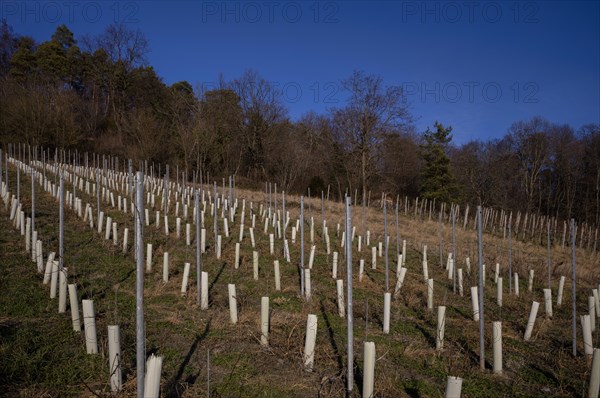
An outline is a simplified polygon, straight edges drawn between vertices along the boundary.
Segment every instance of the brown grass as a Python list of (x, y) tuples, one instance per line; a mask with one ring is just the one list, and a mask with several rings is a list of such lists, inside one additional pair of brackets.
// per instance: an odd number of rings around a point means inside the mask
[[(223, 257), (217, 261), (212, 250), (212, 219), (207, 215), (209, 252), (202, 256), (202, 268), (209, 273), (210, 309), (203, 311), (196, 305), (195, 250), (185, 246), (185, 238), (165, 237), (162, 226), (157, 230), (152, 223), (146, 230), (146, 242), (154, 244), (153, 272), (146, 275), (145, 295), (147, 331), (147, 351), (163, 355), (162, 395), (166, 397), (194, 397), (207, 395), (207, 351), (210, 355), (210, 379), (212, 396), (236, 397), (243, 396), (344, 397), (346, 368), (346, 320), (338, 318), (334, 282), (331, 277), (331, 260), (325, 253), (321, 238), (321, 198), (306, 200), (305, 216), (315, 218), (317, 253), (312, 275), (313, 299), (308, 303), (298, 296), (298, 276), (299, 240), (291, 246), (292, 263), (268, 254), (268, 236), (264, 236), (262, 223), (258, 216), (255, 232), (260, 258), (260, 276), (258, 281), (252, 280), (252, 252), (247, 231), (242, 246), (242, 264), (239, 270), (233, 269), (234, 249), (239, 230), (237, 223), (230, 225), (231, 239), (223, 238)], [(535, 396), (546, 387), (550, 396), (578, 396), (583, 393), (588, 375), (586, 359), (570, 357), (570, 278), (566, 282), (562, 308), (556, 308), (553, 320), (544, 320), (542, 307), (530, 343), (523, 343), (522, 336), (532, 300), (543, 301), (542, 290), (546, 283), (546, 248), (529, 242), (513, 241), (513, 268), (521, 277), (521, 298), (508, 295), (507, 240), (486, 233), (484, 256), (487, 265), (486, 312), (486, 350), (488, 369), (479, 371), (478, 323), (472, 320), (469, 287), (476, 284), (476, 239), (472, 229), (462, 230), (462, 221), (456, 231), (458, 267), (463, 267), (466, 255), (471, 257), (472, 273), (465, 276), (465, 297), (452, 294), (452, 284), (438, 258), (438, 223), (400, 215), (400, 235), (408, 241), (407, 276), (400, 295), (392, 304), (392, 331), (388, 336), (381, 332), (384, 285), (384, 258), (378, 258), (377, 270), (371, 270), (370, 251), (354, 252), (354, 260), (365, 259), (365, 277), (361, 283), (354, 277), (355, 360), (357, 377), (355, 396), (359, 395), (362, 364), (362, 341), (373, 340), (377, 345), (376, 396), (442, 396), (447, 374), (464, 377), (463, 396)], [(134, 270), (132, 255), (122, 256), (119, 249), (87, 229), (81, 220), (69, 214), (67, 227), (89, 237), (87, 245), (96, 255), (95, 259), (77, 257), (75, 242), (67, 242), (67, 253), (77, 271), (77, 283), (104, 278), (111, 294), (89, 291), (97, 301), (99, 338), (107, 323), (119, 319), (122, 326), (122, 347), (126, 380), (122, 396), (135, 396), (134, 273), (124, 279), (115, 277), (117, 273)], [(434, 305), (447, 305), (445, 347), (440, 353), (435, 350), (435, 313), (426, 310), (426, 289), (421, 272), (422, 244), (428, 244), (429, 274), (435, 280)], [(585, 310), (588, 290), (598, 282), (598, 256), (577, 248), (579, 311)], [(317, 314), (319, 322), (314, 372), (303, 372), (302, 363), (306, 318), (309, 313)], [(505, 372), (503, 376), (491, 375), (491, 320), (503, 320)], [(339, 251), (338, 277), (345, 279), (344, 258), (335, 224), (344, 222), (342, 203), (326, 202), (325, 207), (333, 251)], [(554, 295), (560, 274), (570, 276), (570, 251), (554, 247), (552, 251), (552, 286)], [(270, 345), (267, 349), (260, 346), (260, 298), (263, 294), (271, 297)], [(368, 208), (367, 219), (373, 245), (383, 238), (382, 209)], [(504, 307), (496, 307), (492, 268), (497, 261), (505, 278)], [(395, 285), (395, 215), (391, 208), (388, 214), (390, 241), (390, 289)], [(239, 323), (233, 326), (229, 320), (227, 282), (237, 286)], [(282, 292), (274, 292), (272, 261), (278, 258), (281, 266)], [(185, 260), (192, 264), (187, 295), (181, 297), (180, 290)], [(131, 228), (131, 218), (113, 209), (107, 210), (118, 223), (120, 236), (125, 226)], [(101, 395), (107, 392), (106, 373), (98, 372), (93, 380), (94, 390)], [(264, 193), (239, 190), (239, 196), (254, 202), (254, 211), (265, 197)], [(286, 207), (294, 220), (299, 214), (299, 196), (286, 196)], [(162, 254), (165, 250), (170, 254), (170, 281), (162, 283)], [(443, 225), (444, 261), (451, 246), (451, 227)], [(354, 207), (353, 222), (362, 234), (362, 207)], [(56, 230), (48, 227), (43, 234), (49, 245), (56, 245)], [(535, 269), (534, 292), (527, 292), (527, 270)], [(56, 203), (46, 195), (40, 198), (50, 212), (56, 212)], [(42, 382), (39, 394), (60, 396), (55, 387), (45, 390)], [(53, 215), (46, 218), (40, 214), (39, 225), (50, 225)], [(306, 230), (306, 264), (308, 264), (308, 226)], [(27, 393), (29, 386), (19, 385), (17, 391)], [(83, 195), (85, 202), (95, 203), (94, 199)], [(281, 251), (281, 241), (276, 241), (277, 254)], [(169, 223), (174, 230), (175, 222), (172, 216)]]

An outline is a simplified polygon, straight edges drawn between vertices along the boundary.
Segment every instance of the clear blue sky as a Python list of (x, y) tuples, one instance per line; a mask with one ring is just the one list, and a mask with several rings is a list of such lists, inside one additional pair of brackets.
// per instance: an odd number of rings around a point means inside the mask
[(221, 73), (227, 81), (240, 76), (245, 69), (254, 69), (265, 78), (280, 85), (291, 118), (296, 119), (308, 111), (326, 112), (330, 107), (344, 105), (345, 93), (340, 90), (339, 81), (357, 69), (382, 76), (387, 85), (403, 85), (419, 132), (436, 121), (453, 126), (455, 142), (502, 137), (512, 122), (539, 115), (557, 123), (567, 123), (576, 128), (588, 123), (600, 123), (600, 6), (598, 1), (535, 1), (529, 2), (481, 1), (369, 1), (258, 1), (254, 2), (192, 1), (70, 1), (28, 2), (3, 0), (0, 4), (0, 17), (7, 19), (17, 33), (30, 35), (39, 41), (47, 40), (58, 24), (65, 23), (77, 36), (100, 33), (108, 24), (119, 21), (144, 32), (152, 49), (147, 58), (167, 84), (186, 79), (195, 86), (217, 82)]

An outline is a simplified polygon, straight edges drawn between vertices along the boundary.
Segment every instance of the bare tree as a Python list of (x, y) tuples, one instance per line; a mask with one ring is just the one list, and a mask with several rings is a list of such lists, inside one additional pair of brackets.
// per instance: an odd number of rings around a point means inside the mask
[[(204, 156), (205, 166), (210, 167), (216, 172), (231, 174), (237, 174), (241, 166), (241, 157), (244, 148), (243, 141), (243, 114), (239, 96), (222, 82), (217, 89), (207, 91), (202, 94), (200, 105), (200, 115), (203, 125), (203, 131), (198, 131), (208, 143), (202, 142), (203, 147), (207, 145), (206, 149), (210, 151), (211, 160)], [(200, 149), (204, 151), (205, 147)]]
[(169, 90), (170, 98), (168, 105), (171, 123), (171, 128), (173, 131), (173, 141), (175, 149), (175, 153), (180, 154), (182, 158), (184, 169), (191, 169), (192, 159), (194, 158), (194, 154), (198, 149), (199, 143), (194, 134), (194, 126), (198, 120), (199, 108), (197, 99), (190, 84), (186, 81), (181, 81), (172, 85)]
[(514, 146), (514, 150), (520, 162), (521, 170), (522, 186), (526, 196), (526, 211), (528, 212), (532, 210), (538, 188), (538, 180), (542, 171), (547, 164), (549, 153), (549, 143), (547, 134), (552, 126), (547, 120), (537, 117), (528, 121), (520, 121), (513, 124), (509, 130), (511, 140)]
[(585, 214), (588, 219), (593, 219), (596, 225), (600, 225), (600, 125), (596, 124), (590, 124), (582, 127), (580, 132), (584, 148), (584, 153), (582, 169), (582, 175), (584, 192), (588, 203), (587, 207), (588, 209)]
[(548, 180), (543, 182), (548, 195), (547, 212), (549, 214), (553, 211), (569, 220), (573, 215), (573, 211), (576, 201), (577, 185), (581, 175), (582, 160), (584, 153), (583, 143), (577, 139), (573, 130), (567, 125), (555, 125), (549, 134), (550, 148), (549, 162), (551, 167), (548, 171)]
[(418, 139), (415, 133), (411, 132), (402, 132), (387, 136), (382, 143), (380, 152), (381, 156), (381, 180), (384, 189), (388, 192), (394, 192), (402, 195), (417, 196), (419, 192), (421, 161), (419, 157), (419, 152)]
[[(109, 56), (113, 62), (122, 62), (125, 66), (126, 70), (131, 71), (133, 68), (146, 65), (146, 56), (149, 51), (147, 39), (140, 29), (132, 30), (122, 23), (118, 24), (114, 23), (107, 27), (105, 31), (91, 42), (95, 49), (103, 49)], [(90, 44), (89, 39), (84, 39), (86, 43)]]
[(359, 171), (363, 198), (366, 197), (368, 180), (376, 173), (375, 149), (381, 145), (386, 134), (390, 134), (404, 129), (411, 121), (403, 91), (400, 86), (384, 86), (383, 79), (379, 76), (366, 74), (362, 71), (355, 71), (350, 77), (342, 81), (342, 87), (349, 92), (348, 104), (343, 108), (333, 110), (333, 121), (340, 139), (347, 145), (347, 149), (359, 157)]
[(262, 78), (254, 71), (248, 69), (242, 76), (231, 83), (231, 87), (239, 97), (243, 115), (243, 122), (242, 126), (245, 149), (244, 157), (247, 173), (255, 178), (261, 175), (266, 179), (265, 159), (266, 155), (265, 146), (265, 141), (269, 135), (274, 133), (275, 124), (284, 121), (287, 112), (282, 103), (281, 94), (274, 85)]

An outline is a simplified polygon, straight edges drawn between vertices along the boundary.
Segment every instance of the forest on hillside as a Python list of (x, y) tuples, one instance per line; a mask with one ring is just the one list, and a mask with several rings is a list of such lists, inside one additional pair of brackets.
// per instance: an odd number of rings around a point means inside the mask
[[(147, 160), (156, 164), (169, 164), (172, 170), (207, 173), (215, 177), (235, 175), (238, 181), (250, 187), (261, 187), (264, 181), (273, 181), (283, 190), (294, 193), (310, 191), (317, 194), (330, 188), (332, 197), (340, 198), (347, 192), (358, 192), (358, 202), (370, 192), (373, 198), (382, 193), (460, 203), (468, 203), (525, 212), (533, 212), (565, 219), (573, 217), (596, 225), (600, 225), (600, 126), (595, 124), (580, 126), (553, 123), (542, 117), (515, 121), (501, 139), (453, 144), (451, 127), (442, 119), (425, 132), (417, 131), (402, 87), (386, 85), (381, 77), (360, 70), (339, 80), (348, 97), (345, 103), (322, 114), (309, 112), (297, 120), (291, 119), (280, 89), (256, 71), (248, 70), (235, 79), (227, 81), (221, 78), (217, 88), (194, 87), (186, 80), (167, 86), (146, 59), (151, 46), (142, 32), (122, 25), (109, 25), (101, 35), (76, 38), (66, 25), (60, 25), (49, 39), (41, 43), (15, 32), (4, 19), (0, 28), (0, 144), (21, 143), (48, 148), (61, 148), (115, 155), (122, 159)], [(190, 80), (200, 80), (201, 76), (189, 76)]]

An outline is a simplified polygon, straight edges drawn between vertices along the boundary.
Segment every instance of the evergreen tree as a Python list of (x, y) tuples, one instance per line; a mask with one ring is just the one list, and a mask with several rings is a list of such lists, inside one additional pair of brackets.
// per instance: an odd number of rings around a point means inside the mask
[(4, 17), (0, 23), (0, 77), (7, 75), (10, 68), (10, 61), (17, 48), (18, 41), (18, 37), (14, 34), (12, 26), (8, 25), (7, 21)]
[(57, 28), (51, 37), (51, 41), (55, 42), (61, 46), (65, 50), (69, 49), (77, 43), (72, 32), (66, 25), (62, 24), (57, 27)]
[(432, 131), (428, 128), (424, 135), (424, 142), (421, 146), (421, 156), (424, 161), (424, 164), (421, 175), (422, 179), (421, 196), (426, 199), (435, 200), (442, 202), (451, 202), (457, 200), (457, 185), (455, 179), (450, 170), (450, 160), (446, 152), (447, 147), (452, 139), (451, 133), (452, 129), (450, 126), (446, 128), (440, 123), (436, 121), (434, 125), (436, 131)]
[(34, 50), (35, 43), (32, 38), (25, 36), (18, 39), (16, 51), (15, 51), (10, 60), (10, 64), (9, 75), (20, 83), (24, 83), (32, 77), (37, 67), (36, 62), (36, 58)]

